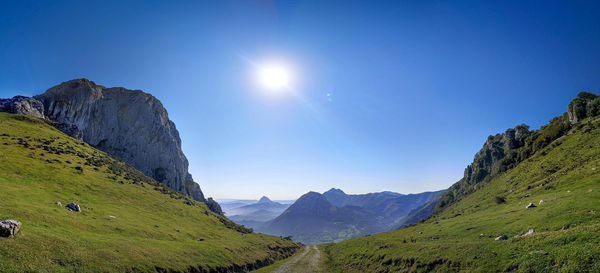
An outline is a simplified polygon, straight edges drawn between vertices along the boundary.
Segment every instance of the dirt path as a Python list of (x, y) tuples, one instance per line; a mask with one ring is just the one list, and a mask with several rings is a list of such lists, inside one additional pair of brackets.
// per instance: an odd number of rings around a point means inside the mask
[(319, 268), (319, 263), (321, 256), (319, 249), (315, 246), (306, 246), (304, 250), (300, 255), (296, 256), (289, 261), (284, 264), (276, 270), (273, 271), (273, 273), (318, 273), (322, 272)]

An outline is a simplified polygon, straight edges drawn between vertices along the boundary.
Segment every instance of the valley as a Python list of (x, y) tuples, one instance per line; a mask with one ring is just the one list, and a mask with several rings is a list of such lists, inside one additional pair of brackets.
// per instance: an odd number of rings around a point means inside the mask
[(283, 237), (288, 237), (295, 241), (309, 245), (337, 242), (357, 237), (375, 234), (397, 229), (409, 223), (417, 222), (430, 216), (433, 211), (428, 208), (440, 198), (444, 191), (405, 195), (391, 192), (370, 193), (366, 194), (349, 195), (338, 189), (331, 189), (323, 194), (310, 192), (302, 196), (290, 205), (274, 202), (265, 197), (254, 203), (238, 200), (224, 203), (225, 211), (227, 217), (238, 224), (251, 228), (256, 232)]
[[(392, 192), (352, 194), (333, 188), (323, 193), (309, 192), (294, 201), (275, 202), (264, 196), (258, 200), (227, 200), (220, 205), (212, 199), (194, 195), (165, 180), (156, 180), (89, 144), (70, 123), (60, 123), (45, 116), (44, 108), (33, 99), (21, 97), (0, 101), (0, 110), (17, 113), (0, 113), (0, 189), (2, 193), (0, 219), (14, 219), (2, 225), (4, 239), (0, 239), (0, 272), (44, 271), (69, 272), (75, 271), (176, 272), (282, 272), (435, 272), (478, 271), (556, 272), (563, 270), (578, 272), (598, 271), (600, 219), (600, 97), (590, 93), (581, 93), (569, 105), (566, 113), (537, 130), (530, 131), (524, 124), (488, 138), (465, 171), (465, 176), (447, 190), (406, 195)], [(76, 88), (89, 81), (72, 81), (57, 90)], [(5, 231), (5, 225), (17, 225), (17, 229)]]
[(600, 1), (460, 1), (406, 0), (401, 1), (287, 0), (207, 1), (88, 1), (0, 0), (0, 273), (536, 273), (600, 273)]

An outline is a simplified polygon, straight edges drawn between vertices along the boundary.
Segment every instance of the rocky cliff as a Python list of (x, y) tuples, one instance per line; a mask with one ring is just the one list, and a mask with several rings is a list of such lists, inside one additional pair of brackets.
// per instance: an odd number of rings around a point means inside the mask
[(37, 117), (42, 119), (44, 116), (44, 109), (43, 104), (39, 101), (35, 99), (27, 97), (21, 96), (16, 96), (10, 99), (0, 99), (0, 112), (6, 112), (15, 114), (19, 114)]
[(522, 125), (509, 129), (504, 133), (488, 137), (481, 150), (476, 154), (472, 163), (466, 167), (463, 178), (449, 188), (447, 192), (441, 198), (438, 209), (443, 209), (475, 191), (494, 177), (501, 174), (522, 162), (537, 152), (542, 150), (554, 141), (567, 134), (569, 130), (580, 125), (590, 118), (600, 115), (600, 97), (586, 92), (581, 92), (570, 104), (566, 113), (551, 120), (549, 124), (536, 131), (530, 131), (528, 126)]
[(578, 97), (572, 101), (569, 105), (568, 112), (568, 118), (571, 123), (576, 123), (590, 117), (594, 117), (600, 115), (600, 97), (587, 92), (583, 92), (578, 95)]
[(215, 212), (222, 213), (219, 206), (214, 200), (205, 198), (199, 186), (188, 172), (188, 162), (181, 148), (181, 140), (175, 125), (169, 118), (167, 112), (159, 100), (147, 93), (137, 90), (130, 90), (123, 88), (107, 88), (85, 79), (65, 82), (49, 89), (44, 94), (31, 98), (21, 97), (0, 101), (0, 112), (3, 107), (8, 112), (44, 117), (56, 123), (55, 127), (68, 134), (80, 139), (137, 169), (146, 175), (171, 188), (204, 202)]

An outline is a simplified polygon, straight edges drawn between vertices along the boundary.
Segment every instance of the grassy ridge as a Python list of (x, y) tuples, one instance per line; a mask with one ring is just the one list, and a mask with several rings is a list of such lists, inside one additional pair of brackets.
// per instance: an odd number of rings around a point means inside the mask
[[(600, 272), (600, 203), (600, 120), (593, 120), (573, 129), (566, 135), (556, 140), (514, 168), (495, 178), (480, 189), (444, 210), (424, 223), (405, 229), (390, 233), (347, 241), (336, 245), (329, 245), (321, 247), (328, 255), (328, 264), (333, 272), (502, 272), (506, 271), (527, 272)], [(544, 199), (544, 204), (532, 209), (524, 208), (529, 202), (537, 204)], [(495, 241), (494, 238), (503, 234), (511, 238), (506, 241)], [(522, 236), (531, 228), (536, 232), (530, 236)]]
[[(161, 269), (184, 271), (190, 269), (217, 270), (241, 268), (268, 263), (291, 254), (298, 247), (289, 241), (265, 235), (247, 234), (245, 230), (210, 212), (205, 205), (168, 190), (120, 162), (114, 160), (102, 152), (66, 136), (37, 119), (0, 113), (0, 219), (15, 219), (23, 222), (23, 228), (16, 238), (0, 239), (0, 272), (107, 272), (154, 272)], [(63, 207), (70, 202), (78, 203), (82, 208), (82, 213), (73, 213)]]

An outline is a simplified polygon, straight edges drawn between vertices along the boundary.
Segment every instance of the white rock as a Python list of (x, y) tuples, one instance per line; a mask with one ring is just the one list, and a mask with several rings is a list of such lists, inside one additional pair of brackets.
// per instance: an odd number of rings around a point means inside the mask
[(13, 220), (2, 220), (4, 221), (0, 221), (0, 237), (12, 237), (16, 235), (19, 231), (21, 229), (22, 225), (19, 221)]

